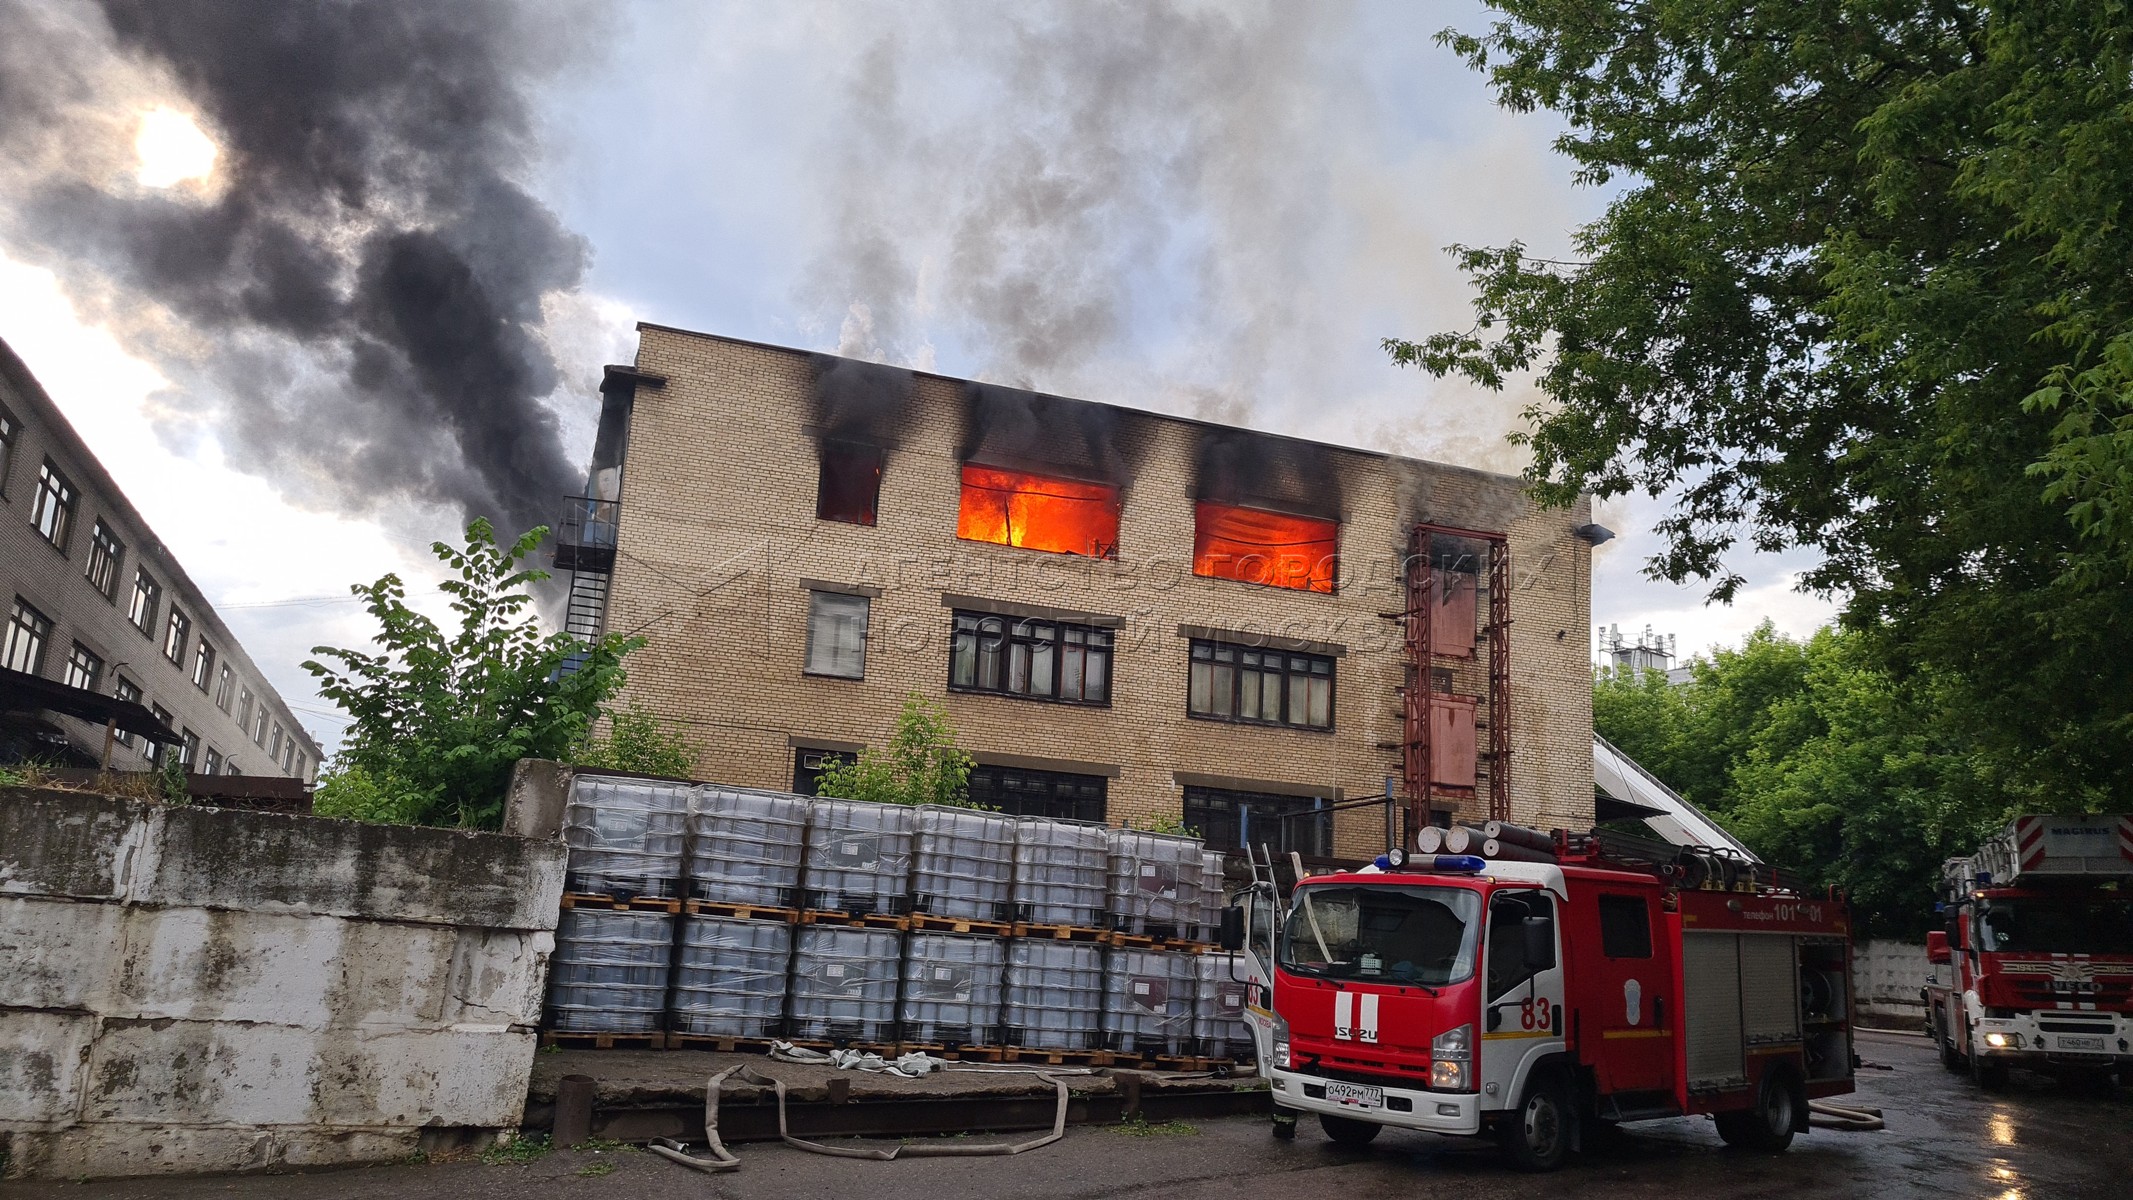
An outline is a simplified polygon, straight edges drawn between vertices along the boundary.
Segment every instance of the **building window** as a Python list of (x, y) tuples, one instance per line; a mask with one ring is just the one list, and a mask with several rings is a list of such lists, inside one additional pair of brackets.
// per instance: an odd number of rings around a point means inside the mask
[(252, 717), (254, 702), (254, 695), (249, 687), (242, 687), (240, 691), (240, 696), (236, 718), (236, 723), (241, 731), (250, 728), (252, 721)]
[(957, 537), (1028, 549), (1109, 559), (1116, 558), (1120, 512), (1119, 492), (1116, 487), (968, 464), (962, 468)]
[(190, 773), (198, 758), (200, 747), (200, 737), (188, 728), (181, 732), (179, 763)]
[(1338, 522), (1203, 501), (1195, 505), (1194, 575), (1326, 593), (1335, 592), (1338, 573)]
[(224, 761), (221, 753), (212, 747), (207, 747), (204, 753), (202, 774), (212, 776), (222, 774), (222, 770)]
[(218, 708), (225, 712), (229, 712), (234, 688), (234, 671), (230, 665), (224, 663), (220, 672), (215, 693), (215, 702)]
[(252, 735), (255, 744), (265, 747), (269, 717), (266, 704), (262, 703), (259, 707)]
[(68, 659), (64, 682), (69, 686), (94, 692), (99, 690), (104, 660), (79, 642), (74, 642)]
[(214, 674), (214, 668), (217, 655), (211, 644), (203, 637), (198, 644), (192, 671), (192, 683), (203, 692), (207, 691)]
[(824, 773), (834, 767), (855, 762), (858, 756), (855, 752), (800, 748), (795, 753), (793, 792), (809, 796), (819, 795), (820, 780)]
[(879, 485), (883, 473), (884, 453), (881, 448), (865, 444), (824, 440), (819, 444), (819, 467), (817, 517), (823, 520), (871, 526), (876, 524)]
[(115, 601), (119, 577), (119, 572), (124, 546), (103, 520), (99, 519), (93, 526), (91, 547), (84, 575), (94, 588), (109, 601)]
[(18, 596), (13, 607), (4, 649), (4, 665), (9, 669), (30, 674), (41, 674), (45, 650), (52, 629), (51, 620)]
[(999, 693), (1065, 703), (1109, 705), (1113, 635), (1110, 629), (1039, 619), (959, 612), (954, 613), (950, 686), (956, 690)]
[(6, 497), (19, 437), (20, 427), (10, 412), (0, 406), (0, 498)]
[(293, 764), (296, 741), (292, 735), (284, 744), (281, 762), (284, 773), (293, 773), (294, 768)]
[(137, 573), (128, 613), (128, 620), (145, 635), (153, 637), (155, 629), (161, 590), (160, 586), (144, 568)]
[(183, 665), (185, 651), (189, 641), (191, 621), (174, 606), (169, 615), (163, 646), (164, 656), (174, 664)]
[[(114, 697), (120, 701), (136, 704), (141, 703), (143, 695), (141, 687), (120, 676), (115, 683)], [(133, 747), (135, 735), (121, 729), (116, 735), (117, 743), (129, 747)]]
[(32, 516), (32, 524), (49, 543), (62, 552), (66, 551), (71, 534), (78, 495), (72, 485), (48, 458), (40, 471), (39, 483)]
[(1107, 782), (1106, 777), (1031, 769), (981, 765), (973, 768), (969, 777), (969, 801), (1011, 815), (1098, 822), (1106, 820)]
[(281, 757), (285, 736), (284, 727), (277, 722), (273, 727), (272, 738), (267, 747), (270, 760)]
[(230, 776), (237, 776), (244, 773), (237, 762), (232, 758), (226, 762), (225, 771), (225, 775)]
[[(154, 764), (160, 767), (169, 751), (169, 743), (158, 740), (152, 742), (149, 752), (149, 757)], [(151, 705), (151, 714), (160, 728), (168, 730), (171, 726), (172, 714), (159, 705)]]
[(1198, 718), (1331, 729), (1333, 721), (1334, 661), (1326, 656), (1270, 649), (1254, 649), (1227, 643), (1196, 639), (1192, 642), (1188, 699), (1189, 715)]
[(300, 754), (295, 757), (295, 764), (293, 770), (294, 777), (301, 781), (308, 781), (309, 760), (306, 756)]
[(812, 590), (809, 594), (809, 610), (804, 672), (808, 674), (855, 679), (864, 678), (870, 602), (868, 597)]
[(1277, 855), (1292, 851), (1311, 856), (1330, 856), (1333, 844), (1332, 816), (1326, 799), (1187, 785), (1183, 794), (1183, 823), (1200, 835), (1208, 848), (1226, 853), (1264, 844)]

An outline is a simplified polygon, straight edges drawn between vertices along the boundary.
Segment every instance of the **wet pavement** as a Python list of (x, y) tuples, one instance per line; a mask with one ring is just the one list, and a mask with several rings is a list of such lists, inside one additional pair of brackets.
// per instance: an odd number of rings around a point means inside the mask
[(2019, 1072), (2008, 1092), (1990, 1095), (1943, 1071), (1923, 1038), (1863, 1033), (1858, 1052), (1878, 1069), (1862, 1070), (1856, 1103), (1884, 1109), (1889, 1129), (1875, 1134), (1814, 1130), (1781, 1156), (1756, 1155), (1723, 1148), (1708, 1121), (1684, 1119), (1640, 1124), (1543, 1181), (1511, 1172), (1486, 1143), (1388, 1131), (1367, 1151), (1335, 1148), (1307, 1119), (1295, 1142), (1274, 1141), (1262, 1119), (1201, 1122), (1193, 1132), (1126, 1134), (1105, 1128), (1076, 1128), (1059, 1144), (1020, 1157), (866, 1162), (813, 1156), (783, 1146), (759, 1144), (736, 1148), (745, 1165), (737, 1175), (702, 1176), (640, 1151), (556, 1152), (522, 1165), (434, 1164), (286, 1175), (3, 1185), (0, 1200), (55, 1196), (97, 1200), (353, 1200), (374, 1197), (455, 1200), (532, 1196), (601, 1200), (720, 1197), (735, 1200), (865, 1196), (869, 1200), (946, 1200), (953, 1197), (1151, 1197), (1190, 1200), (1278, 1188), (1350, 1200), (1549, 1195), (1646, 1200), (1661, 1194), (1712, 1200), (1754, 1197), (1977, 1197), (1992, 1200), (2076, 1200), (2133, 1195), (2133, 1089), (2097, 1098)]

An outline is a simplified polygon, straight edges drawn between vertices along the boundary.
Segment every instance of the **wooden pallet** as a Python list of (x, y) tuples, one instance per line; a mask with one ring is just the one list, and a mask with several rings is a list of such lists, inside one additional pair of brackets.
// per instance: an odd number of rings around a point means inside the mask
[(1213, 949), (1210, 944), (1187, 939), (1164, 936), (1129, 934), (1121, 931), (1113, 930), (1101, 933), (1101, 943), (1120, 949), (1132, 949), (1194, 954), (1206, 953)]
[(909, 918), (901, 915), (882, 913), (853, 914), (831, 910), (805, 909), (797, 913), (797, 922), (802, 925), (835, 925), (896, 931), (903, 931), (909, 928)]
[(682, 911), (682, 901), (675, 898), (637, 896), (625, 901), (606, 894), (566, 893), (561, 898), (560, 908), (567, 909), (579, 908), (676, 914)]
[(699, 915), (790, 924), (798, 923), (801, 910), (785, 907), (690, 899), (684, 903), (684, 911), (691, 916)]
[(1001, 1048), (1001, 1062), (1014, 1064), (1083, 1067), (1100, 1067), (1110, 1065), (1112, 1055), (1108, 1051), (1036, 1048), (1008, 1046)]
[(548, 1030), (541, 1033), (539, 1039), (541, 1046), (571, 1049), (665, 1049), (669, 1035), (662, 1032), (636, 1033), (593, 1033)]
[(1227, 1069), (1233, 1065), (1232, 1060), (1192, 1056), (1171, 1056), (1157, 1055), (1148, 1060), (1144, 1069), (1181, 1072), (1210, 1072)]
[(995, 1063), (1006, 1061), (1003, 1056), (1010, 1048), (1002, 1046), (976, 1046), (960, 1045), (951, 1047), (932, 1043), (904, 1042), (897, 1045), (900, 1053), (923, 1053), (952, 1061)]
[(1011, 925), (1011, 933), (1014, 937), (1084, 943), (1102, 943), (1106, 937), (1106, 931), (1090, 927), (1016, 922)]
[(767, 1038), (693, 1034), (670, 1032), (666, 1035), (666, 1048), (670, 1050), (687, 1050), (735, 1053), (764, 1054), (771, 1049), (774, 1039)]
[(1008, 923), (975, 919), (942, 917), (915, 912), (908, 919), (910, 929), (917, 931), (998, 936), (1008, 936), (1013, 927)]

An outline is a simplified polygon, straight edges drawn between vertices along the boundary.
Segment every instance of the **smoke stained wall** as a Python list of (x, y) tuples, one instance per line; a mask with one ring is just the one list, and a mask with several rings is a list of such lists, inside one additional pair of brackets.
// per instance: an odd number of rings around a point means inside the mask
[[(298, 502), (362, 515), (413, 502), (491, 518), (504, 535), (552, 520), (558, 500), (579, 483), (545, 399), (560, 381), (543, 329), (547, 304), (579, 287), (589, 249), (522, 185), (534, 156), (529, 94), (595, 33), (572, 7), (472, 0), (438, 4), (273, 0), (83, 0), (46, 4), (0, 0), (0, 235), (11, 254), (56, 271), (75, 300), (173, 378), (187, 416), (213, 427), (234, 464), (266, 475)], [(152, 187), (134, 174), (134, 138), (143, 111), (161, 106), (186, 114), (216, 143), (214, 167), (205, 178)]]

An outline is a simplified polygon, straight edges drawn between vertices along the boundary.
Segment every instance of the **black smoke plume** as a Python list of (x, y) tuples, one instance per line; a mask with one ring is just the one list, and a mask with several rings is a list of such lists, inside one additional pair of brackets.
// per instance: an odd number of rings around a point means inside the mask
[[(557, 388), (557, 367), (541, 336), (545, 298), (577, 288), (588, 249), (524, 189), (533, 150), (529, 87), (556, 69), (587, 32), (550, 7), (484, 0), (358, 3), (353, 0), (88, 0), (51, 4), (0, 0), (0, 234), (11, 253), (57, 271), (73, 296), (166, 370), (195, 414), (214, 420), (232, 462), (263, 473), (300, 500), (365, 513), (397, 500), (453, 506), (464, 517), (489, 516), (504, 534), (549, 521), (577, 480), (544, 397)], [(128, 175), (134, 114), (155, 104), (190, 112), (220, 148), (213, 175), (198, 187), (150, 189)]]
[(1130, 469), (1120, 439), (1121, 412), (1115, 407), (991, 384), (966, 384), (965, 438), (959, 454), (962, 459), (1013, 469), (1063, 472), (1076, 478), (1118, 485), (1126, 483)]
[(906, 408), (915, 385), (915, 375), (908, 369), (824, 354), (810, 355), (815, 435), (822, 438), (881, 446), (894, 445), (905, 419)]
[(1194, 499), (1260, 508), (1332, 521), (1342, 520), (1343, 497), (1333, 451), (1320, 444), (1245, 430), (1209, 428), (1201, 432), (1196, 449)]

